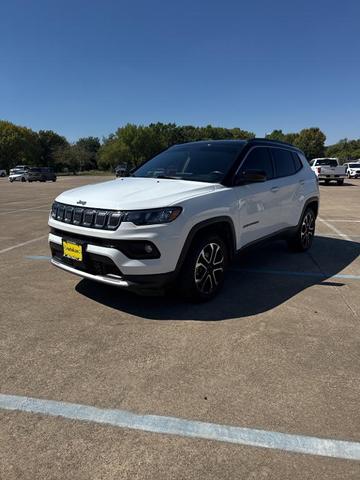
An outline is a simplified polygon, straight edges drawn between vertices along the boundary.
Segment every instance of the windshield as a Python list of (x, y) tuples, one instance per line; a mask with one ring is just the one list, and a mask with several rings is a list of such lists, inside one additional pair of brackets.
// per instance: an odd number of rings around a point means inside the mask
[(338, 166), (338, 164), (337, 160), (331, 159), (321, 159), (316, 161), (316, 166), (322, 166), (320, 165), (334, 167)]
[(244, 143), (228, 144), (205, 143), (186, 144), (172, 147), (156, 156), (137, 169), (132, 176), (137, 177), (148, 177), (177, 179), (206, 182), (217, 183), (221, 182), (235, 161)]
[(360, 170), (360, 163), (352, 163), (354, 164), (349, 164), (349, 167), (352, 168), (359, 168)]

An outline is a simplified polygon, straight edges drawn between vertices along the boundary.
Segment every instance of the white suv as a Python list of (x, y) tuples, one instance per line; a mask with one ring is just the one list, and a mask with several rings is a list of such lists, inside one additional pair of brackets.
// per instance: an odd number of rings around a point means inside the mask
[(226, 267), (238, 251), (267, 238), (284, 237), (292, 249), (304, 251), (311, 247), (315, 229), (315, 222), (319, 206), (319, 190), (317, 180), (302, 152), (289, 144), (261, 139), (252, 140), (204, 141), (173, 146), (138, 167), (131, 176), (71, 190), (63, 193), (56, 198), (49, 217), (49, 239), (53, 265), (79, 276), (143, 293), (149, 293), (175, 284), (187, 297), (198, 300), (206, 300), (214, 296), (222, 286)]
[(350, 180), (351, 177), (352, 178), (360, 178), (360, 162), (353, 162), (349, 163), (346, 163), (343, 165), (346, 169), (346, 174)]

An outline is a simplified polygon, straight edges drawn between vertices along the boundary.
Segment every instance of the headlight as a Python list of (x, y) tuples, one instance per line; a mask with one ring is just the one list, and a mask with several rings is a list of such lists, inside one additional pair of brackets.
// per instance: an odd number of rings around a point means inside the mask
[(130, 222), (138, 226), (142, 225), (146, 225), (159, 224), (169, 223), (173, 221), (181, 214), (182, 208), (180, 207), (166, 207), (168, 208), (156, 209), (152, 210), (132, 211), (124, 212), (123, 221), (126, 222)]

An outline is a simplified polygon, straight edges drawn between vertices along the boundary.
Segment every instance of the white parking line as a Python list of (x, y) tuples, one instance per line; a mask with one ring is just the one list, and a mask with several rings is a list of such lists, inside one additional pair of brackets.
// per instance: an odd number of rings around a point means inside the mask
[(41, 414), (45, 415), (61, 417), (74, 420), (105, 424), (118, 427), (163, 434), (174, 435), (185, 437), (198, 438), (243, 445), (272, 449), (276, 449), (305, 454), (353, 460), (360, 460), (360, 443), (340, 440), (329, 439), (247, 428), (195, 421), (179, 418), (154, 415), (142, 415), (123, 410), (111, 409), (104, 409), (85, 405), (20, 396), (0, 394), (0, 408), (7, 410)]
[(327, 219), (327, 221), (339, 223), (360, 223), (360, 220), (346, 219)]
[(44, 235), (27, 241), (22, 243), (11, 246), (4, 249), (0, 250), (0, 254), (2, 254), (10, 251), (17, 248), (27, 245), (40, 240), (44, 239), (48, 237), (48, 235)]
[(0, 215), (5, 215), (7, 214), (20, 212), (32, 210), (39, 208), (48, 207), (50, 211), (50, 206), (51, 202), (48, 202), (50, 203), (35, 206), (29, 207), (27, 208), (10, 210), (3, 212), (4, 211), (0, 211)]
[(332, 230), (338, 235), (342, 238), (348, 241), (352, 241), (350, 237), (343, 233), (337, 228), (327, 221), (323, 219), (320, 217), (318, 217), (319, 220), (330, 229)]

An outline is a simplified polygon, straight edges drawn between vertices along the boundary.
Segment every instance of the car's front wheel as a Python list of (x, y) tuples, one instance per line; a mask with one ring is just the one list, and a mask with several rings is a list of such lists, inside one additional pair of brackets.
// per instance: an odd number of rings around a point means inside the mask
[(219, 292), (223, 285), (225, 272), (228, 262), (228, 250), (226, 244), (220, 236), (216, 235), (210, 235), (196, 239), (191, 246), (181, 271), (180, 278), (180, 285), (183, 296), (194, 301), (206, 301), (211, 299)]

